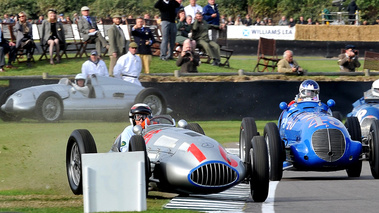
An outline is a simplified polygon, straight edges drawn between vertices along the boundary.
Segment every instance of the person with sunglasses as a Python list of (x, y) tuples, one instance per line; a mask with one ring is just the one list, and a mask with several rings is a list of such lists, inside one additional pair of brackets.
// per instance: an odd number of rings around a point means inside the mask
[(131, 107), (131, 109), (129, 113), (129, 117), (131, 125), (127, 126), (123, 131), (117, 138), (115, 142), (115, 144), (119, 142), (120, 139), (120, 149), (119, 147), (120, 152), (128, 152), (129, 148), (129, 141), (132, 136), (135, 135), (133, 131), (133, 127), (136, 125), (140, 125), (144, 122), (147, 117), (151, 117), (152, 116), (152, 112), (151, 108), (147, 105), (142, 103), (137, 103)]
[(138, 46), (136, 42), (131, 42), (129, 45), (129, 49), (128, 53), (121, 56), (117, 61), (116, 65), (114, 66), (113, 73), (114, 77), (119, 78), (124, 80), (138, 85), (141, 86), (141, 84), (138, 78), (142, 70), (142, 64), (141, 59), (137, 54), (136, 55)]

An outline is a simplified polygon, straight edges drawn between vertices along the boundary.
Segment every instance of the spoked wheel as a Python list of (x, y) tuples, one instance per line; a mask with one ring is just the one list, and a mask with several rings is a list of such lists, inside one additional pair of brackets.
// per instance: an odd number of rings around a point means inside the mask
[(146, 88), (144, 89), (138, 93), (135, 99), (135, 103), (144, 103), (148, 105), (151, 109), (153, 115), (159, 115), (166, 114), (167, 110), (167, 107), (166, 100), (162, 93), (158, 90), (154, 88)]
[(146, 146), (144, 138), (140, 135), (133, 135), (130, 140), (129, 143), (129, 152), (140, 151), (144, 152), (145, 164), (145, 172), (146, 190), (146, 196), (148, 192), (149, 177), (150, 179), (151, 174), (150, 161), (147, 154)]
[[(361, 130), (359, 121), (357, 117), (347, 117), (345, 125), (347, 129), (352, 140), (359, 141), (363, 140), (362, 139), (361, 134)], [(361, 172), (362, 168), (362, 161), (358, 159), (355, 159), (355, 162), (347, 169), (346, 170), (348, 177), (360, 177)]]
[(187, 125), (187, 129), (189, 129), (203, 135), (205, 135), (205, 133), (201, 126), (197, 123), (188, 123)]
[(375, 119), (371, 125), (370, 130), (368, 137), (368, 141), (370, 148), (369, 157), (370, 155), (369, 160), (372, 176), (376, 179), (378, 179), (379, 177), (379, 121)]
[(66, 168), (68, 180), (71, 189), (74, 194), (78, 195), (83, 193), (83, 189), (82, 187), (83, 183), (82, 172), (82, 165), (81, 154), (88, 153), (97, 153), (97, 150), (95, 142), (91, 134), (88, 130), (83, 129), (79, 129), (73, 131), (70, 136), (67, 143), (66, 154)]
[(63, 104), (62, 98), (56, 93), (51, 91), (47, 91), (47, 92), (42, 93), (38, 98), (36, 102), (36, 106), (35, 110), (36, 116), (39, 121), (50, 122), (54, 122), (59, 121), (62, 117), (64, 109)]
[(252, 199), (256, 202), (263, 202), (267, 199), (269, 190), (269, 169), (267, 145), (263, 136), (255, 136), (252, 140), (252, 149), (250, 150), (251, 168), (250, 187)]
[(279, 181), (282, 179), (283, 171), (284, 149), (283, 144), (280, 138), (279, 131), (275, 123), (270, 122), (265, 125), (264, 130), (264, 137), (267, 144), (268, 153), (269, 157), (269, 170), (270, 180), (275, 181)]
[(241, 159), (244, 163), (247, 170), (248, 175), (249, 174), (251, 168), (249, 164), (250, 164), (250, 157), (251, 141), (254, 136), (258, 135), (257, 130), (256, 124), (254, 118), (250, 117), (247, 117), (242, 119), (241, 128), (240, 126), (239, 146), (239, 155)]

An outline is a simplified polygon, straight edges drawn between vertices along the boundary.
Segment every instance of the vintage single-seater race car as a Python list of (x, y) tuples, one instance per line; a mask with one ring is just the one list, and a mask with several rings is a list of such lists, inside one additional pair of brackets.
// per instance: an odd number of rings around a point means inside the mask
[(22, 119), (23, 117), (36, 119), (47, 122), (54, 122), (63, 119), (95, 119), (114, 120), (127, 119), (127, 115), (132, 105), (136, 103), (144, 103), (150, 106), (154, 115), (167, 114), (167, 107), (166, 100), (162, 93), (154, 88), (145, 88), (141, 86), (115, 78), (92, 75), (86, 79), (86, 85), (89, 89), (89, 93), (87, 97), (81, 92), (75, 89), (67, 78), (62, 78), (58, 84), (44, 85), (29, 87), (18, 91), (11, 89), (4, 91), (0, 97), (0, 118), (4, 121), (17, 121)]
[[(251, 160), (248, 164), (244, 164), (237, 156), (229, 153), (215, 140), (205, 136), (203, 129), (196, 123), (188, 123), (183, 120), (179, 120), (177, 128), (174, 120), (169, 116), (156, 116), (146, 119), (143, 124), (134, 126), (133, 130), (136, 135), (131, 137), (129, 145), (129, 151), (145, 151), (145, 157), (146, 181), (149, 186), (160, 191), (173, 192), (180, 194), (207, 194), (221, 192), (243, 181), (250, 181), (251, 194), (254, 201), (261, 202), (265, 201), (268, 195), (269, 183), (268, 155), (266, 143), (259, 143), (253, 142), (252, 147), (248, 152)], [(96, 145), (91, 133), (87, 130), (74, 130), (68, 139), (66, 155), (66, 162), (67, 174), (70, 187), (74, 194), (82, 194), (82, 173), (81, 154), (88, 153), (97, 153)], [(120, 137), (118, 137), (114, 143), (109, 153), (120, 152)]]
[[(374, 122), (370, 129), (369, 137), (364, 141), (362, 140), (360, 126), (357, 118), (348, 116), (345, 125), (338, 119), (332, 116), (331, 108), (335, 105), (334, 100), (330, 100), (325, 104), (318, 100), (318, 94), (314, 99), (304, 100), (298, 100), (289, 104), (284, 102), (280, 103), (280, 109), (283, 110), (279, 118), (277, 125), (272, 122), (266, 124), (264, 128), (263, 139), (266, 143), (269, 151), (270, 175), (270, 180), (281, 180), (284, 170), (313, 171), (329, 171), (346, 170), (349, 177), (359, 177), (361, 172), (362, 164), (362, 160), (369, 160), (372, 174), (375, 179), (379, 178), (379, 122)], [(252, 118), (244, 118), (242, 122), (240, 142), (243, 146), (249, 140), (257, 135), (255, 123)]]

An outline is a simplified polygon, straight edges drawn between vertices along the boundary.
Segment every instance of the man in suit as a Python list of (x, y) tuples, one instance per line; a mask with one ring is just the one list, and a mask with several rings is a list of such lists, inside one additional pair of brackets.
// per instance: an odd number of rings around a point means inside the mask
[(283, 55), (283, 59), (280, 60), (277, 65), (278, 69), (278, 73), (279, 72), (283, 73), (302, 74), (304, 71), (293, 58), (293, 51), (289, 50), (286, 50)]
[(78, 23), (79, 31), (84, 41), (95, 41), (96, 43), (96, 49), (100, 54), (101, 52), (101, 48), (103, 47), (108, 49), (110, 47), (105, 39), (101, 34), (97, 26), (95, 18), (89, 16), (89, 7), (85, 6), (84, 5), (81, 9), (82, 17), (79, 18)]
[(8, 65), (6, 65), (7, 68), (17, 68), (13, 66), (12, 66), (11, 62), (14, 62), (16, 58), (17, 52), (17, 50), (14, 42), (11, 42), (4, 38), (4, 36), (1, 29), (0, 30), (0, 68), (0, 72), (4, 72), (5, 71), (3, 67), (5, 66), (5, 59), (5, 55), (9, 53), (9, 56)]
[(358, 53), (355, 49), (355, 46), (353, 45), (347, 45), (345, 48), (345, 53), (340, 54), (338, 57), (338, 64), (340, 67), (340, 71), (345, 72), (355, 72), (356, 68), (359, 68), (361, 65), (359, 61), (358, 60)]
[(126, 53), (126, 42), (127, 44), (123, 31), (120, 26), (122, 17), (118, 14), (114, 14), (112, 18), (113, 18), (113, 25), (112, 27), (108, 29), (109, 47), (110, 62), (109, 69), (109, 75), (113, 75), (113, 69), (117, 61), (120, 56)]
[(136, 20), (136, 24), (132, 29), (132, 33), (131, 33), (134, 38), (134, 40), (137, 44), (138, 45), (137, 54), (141, 59), (144, 72), (148, 74), (150, 70), (149, 68), (152, 60), (152, 55), (151, 46), (155, 41), (154, 37), (151, 31), (148, 27), (144, 27), (144, 21), (145, 20), (140, 17), (139, 16)]

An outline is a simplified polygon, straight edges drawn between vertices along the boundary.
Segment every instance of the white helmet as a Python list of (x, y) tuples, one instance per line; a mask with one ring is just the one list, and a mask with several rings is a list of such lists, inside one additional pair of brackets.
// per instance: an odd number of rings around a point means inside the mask
[(81, 73), (80, 73), (76, 75), (75, 78), (75, 84), (77, 84), (77, 80), (86, 80), (86, 77)]
[(372, 85), (372, 90), (371, 88), (372, 92), (372, 95), (377, 96), (379, 96), (379, 79), (377, 80), (375, 80)]
[(319, 101), (319, 97), (318, 95), (320, 90), (319, 86), (317, 82), (313, 80), (306, 80), (302, 82), (299, 88), (299, 97), (298, 102), (301, 101), (313, 101), (317, 102)]

